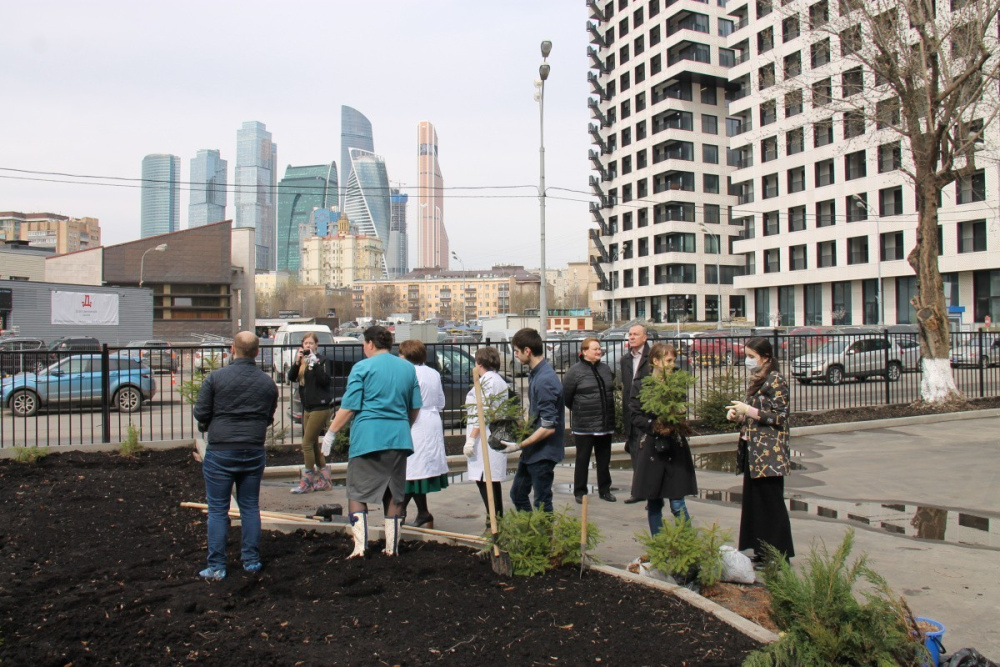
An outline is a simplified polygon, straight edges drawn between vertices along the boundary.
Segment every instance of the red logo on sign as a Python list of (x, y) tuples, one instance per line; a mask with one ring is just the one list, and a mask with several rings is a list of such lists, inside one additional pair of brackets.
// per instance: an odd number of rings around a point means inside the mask
[(86, 294), (82, 303), (82, 307), (93, 307), (89, 293), (87, 296)]

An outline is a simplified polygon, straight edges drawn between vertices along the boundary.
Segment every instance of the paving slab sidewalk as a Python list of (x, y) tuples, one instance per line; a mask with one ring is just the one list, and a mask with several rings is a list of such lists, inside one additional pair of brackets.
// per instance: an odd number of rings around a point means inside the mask
[[(930, 617), (946, 625), (944, 643), (949, 653), (970, 645), (994, 660), (1000, 660), (1000, 416), (970, 414), (966, 419), (943, 421), (925, 420), (896, 422), (891, 427), (823, 432), (793, 433), (792, 446), (799, 454), (795, 460), (806, 467), (787, 478), (786, 493), (801, 510), (792, 512), (792, 527), (798, 555), (792, 563), (801, 568), (811, 544), (824, 543), (833, 551), (849, 526), (855, 527), (855, 555), (867, 552), (872, 566), (885, 577), (896, 592), (905, 596), (916, 615)], [(611, 471), (618, 502), (608, 503), (591, 496), (588, 518), (597, 523), (605, 539), (591, 554), (606, 565), (622, 568), (642, 551), (635, 534), (647, 530), (643, 504), (624, 505), (631, 479), (630, 470)], [(475, 484), (460, 482), (428, 497), (436, 529), (480, 535), (484, 525), (484, 510)], [(741, 478), (730, 473), (698, 471), (701, 492), (722, 500), (688, 499), (688, 505), (696, 523), (716, 523), (738, 535), (740, 510), (729, 494), (741, 492)], [(293, 478), (271, 478), (262, 487), (262, 509), (306, 514), (325, 502), (347, 503), (344, 489), (301, 495), (289, 494)], [(556, 467), (555, 505), (579, 512), (572, 495), (572, 463)], [(983, 547), (958, 544), (969, 534)], [(937, 536), (943, 532), (945, 539), (917, 539), (916, 534)], [(509, 481), (504, 484), (505, 506), (509, 507)], [(698, 451), (731, 449), (728, 445), (715, 445)], [(376, 509), (373, 525), (382, 523)]]

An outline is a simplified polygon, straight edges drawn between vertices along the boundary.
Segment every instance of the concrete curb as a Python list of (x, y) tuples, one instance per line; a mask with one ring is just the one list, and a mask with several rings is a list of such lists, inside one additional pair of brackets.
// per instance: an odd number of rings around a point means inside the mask
[[(95, 444), (61, 445), (42, 447), (38, 449), (47, 449), (49, 453), (58, 453), (74, 451), (85, 452), (118, 452), (122, 443), (97, 443)], [(140, 443), (144, 450), (168, 450), (187, 447), (194, 448), (196, 443), (195, 439), (185, 439), (181, 440), (152, 441)], [(17, 457), (17, 448), (13, 447), (0, 448), (0, 459), (12, 459)]]

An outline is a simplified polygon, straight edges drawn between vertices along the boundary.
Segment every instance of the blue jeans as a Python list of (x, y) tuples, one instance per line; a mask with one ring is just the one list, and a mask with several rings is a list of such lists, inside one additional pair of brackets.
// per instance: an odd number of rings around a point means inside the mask
[[(647, 518), (651, 535), (656, 535), (662, 528), (663, 522), (662, 511), (664, 507), (664, 499), (651, 499), (647, 501)], [(687, 509), (685, 501), (683, 497), (675, 499), (669, 499), (671, 513), (675, 517), (690, 521), (690, 515)]]
[(244, 566), (260, 562), (259, 544), (261, 529), (259, 495), (266, 457), (265, 450), (261, 449), (207, 450), (203, 462), (203, 475), (205, 480), (208, 509), (207, 525), (208, 567), (215, 569), (226, 568), (226, 541), (230, 523), (228, 513), (232, 490), (235, 483), (237, 503), (240, 511), (242, 539), (241, 555)]
[(518, 464), (510, 491), (510, 498), (515, 508), (520, 511), (531, 511), (532, 507), (529, 501), (529, 492), (533, 493), (535, 506), (549, 512), (553, 512), (552, 495), (552, 487), (554, 476), (555, 461), (543, 460), (528, 464), (521, 460)]

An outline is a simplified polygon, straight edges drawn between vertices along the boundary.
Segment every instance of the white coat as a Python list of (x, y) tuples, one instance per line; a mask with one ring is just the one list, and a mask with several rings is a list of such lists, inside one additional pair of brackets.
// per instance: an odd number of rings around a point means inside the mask
[[(508, 385), (496, 371), (489, 371), (481, 379), (484, 400), (484, 404), (488, 405), (492, 396), (497, 402), (501, 402), (507, 398)], [(476, 439), (473, 456), (468, 457), (467, 471), (469, 479), (475, 481), (483, 481), (485, 476), (482, 454), (481, 436)], [(492, 481), (502, 482), (507, 480), (507, 455), (492, 449), (487, 445), (491, 470)], [(474, 387), (468, 392), (465, 404), (469, 405), (466, 434), (467, 438), (478, 422), (475, 391)], [(489, 436), (489, 430), (486, 426), (486, 435)]]
[(440, 413), (445, 408), (445, 399), (440, 374), (432, 368), (418, 364), (415, 368), (423, 405), (411, 429), (414, 451), (407, 459), (407, 470), (406, 479), (411, 481), (437, 477), (448, 472), (444, 440), (443, 426)]

